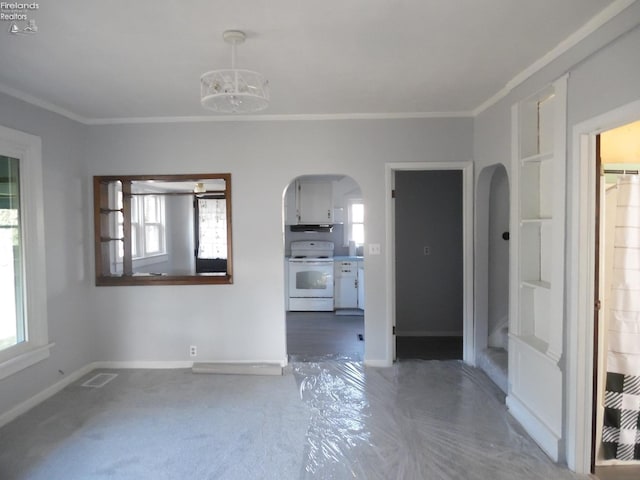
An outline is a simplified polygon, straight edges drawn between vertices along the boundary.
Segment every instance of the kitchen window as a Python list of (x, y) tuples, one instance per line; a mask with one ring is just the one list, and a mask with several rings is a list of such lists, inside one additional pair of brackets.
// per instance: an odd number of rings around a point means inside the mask
[(357, 247), (364, 244), (364, 205), (361, 199), (353, 199), (348, 201), (348, 229), (347, 227), (348, 241), (354, 241)]
[(2, 297), (0, 304), (0, 380), (48, 357), (51, 345), (48, 341), (46, 310), (46, 274), (45, 269), (41, 145), (40, 138), (0, 126), (0, 290)]

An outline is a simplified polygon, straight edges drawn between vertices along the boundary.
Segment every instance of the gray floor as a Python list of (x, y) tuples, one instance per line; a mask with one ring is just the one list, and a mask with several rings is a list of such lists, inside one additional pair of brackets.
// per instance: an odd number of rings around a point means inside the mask
[(553, 480), (590, 478), (576, 475), (551, 463), (506, 412), (503, 395), (483, 373), (458, 361), (402, 361), (387, 369), (364, 368), (360, 362), (329, 360), (293, 363), (283, 377), (220, 375), (197, 375), (185, 370), (120, 370), (116, 378), (100, 389), (81, 388), (82, 379), (0, 430), (0, 476), (3, 480), (146, 479), (377, 479)]

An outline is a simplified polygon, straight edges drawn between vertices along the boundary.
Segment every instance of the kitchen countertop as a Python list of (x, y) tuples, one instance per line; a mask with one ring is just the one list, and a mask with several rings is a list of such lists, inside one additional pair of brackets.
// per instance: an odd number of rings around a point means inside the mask
[[(345, 255), (347, 256), (334, 256), (333, 259), (335, 261), (363, 261), (365, 257), (361, 256), (351, 256)], [(291, 258), (291, 256), (289, 255), (285, 255), (285, 260), (287, 260)]]

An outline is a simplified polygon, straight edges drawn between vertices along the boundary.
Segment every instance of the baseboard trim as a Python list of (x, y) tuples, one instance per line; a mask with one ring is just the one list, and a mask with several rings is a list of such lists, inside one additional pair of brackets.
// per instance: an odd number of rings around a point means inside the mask
[(454, 331), (397, 331), (396, 336), (401, 337), (463, 337), (463, 331), (459, 330)]
[(114, 369), (188, 369), (192, 368), (194, 361), (100, 361), (95, 363), (95, 368)]
[(364, 365), (369, 367), (386, 368), (387, 368), (392, 366), (392, 362), (391, 362), (384, 360), (373, 360), (369, 359), (369, 360), (365, 359), (364, 361)]
[(246, 375), (272, 375), (283, 376), (283, 366), (278, 363), (245, 363), (209, 362), (193, 362), (192, 373), (205, 374), (223, 374)]
[(91, 363), (67, 375), (62, 379), (33, 396), (0, 415), (0, 428), (54, 395), (69, 385), (75, 382), (96, 368), (96, 363)]
[(527, 432), (541, 448), (554, 462), (558, 462), (560, 455), (560, 438), (524, 405), (521, 401), (511, 394), (506, 397), (506, 404), (511, 415), (524, 427)]

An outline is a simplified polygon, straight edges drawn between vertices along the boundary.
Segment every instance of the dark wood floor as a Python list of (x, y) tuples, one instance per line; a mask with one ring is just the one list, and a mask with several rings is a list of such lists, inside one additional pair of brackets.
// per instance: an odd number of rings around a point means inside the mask
[(362, 361), (364, 354), (364, 317), (353, 315), (336, 315), (332, 312), (287, 312), (287, 351), (289, 355), (302, 359), (306, 357), (311, 357), (331, 355), (344, 356)]
[(401, 359), (449, 360), (456, 359), (462, 359), (462, 354), (463, 344), (462, 337), (426, 337), (398, 336), (396, 339), (396, 358)]

